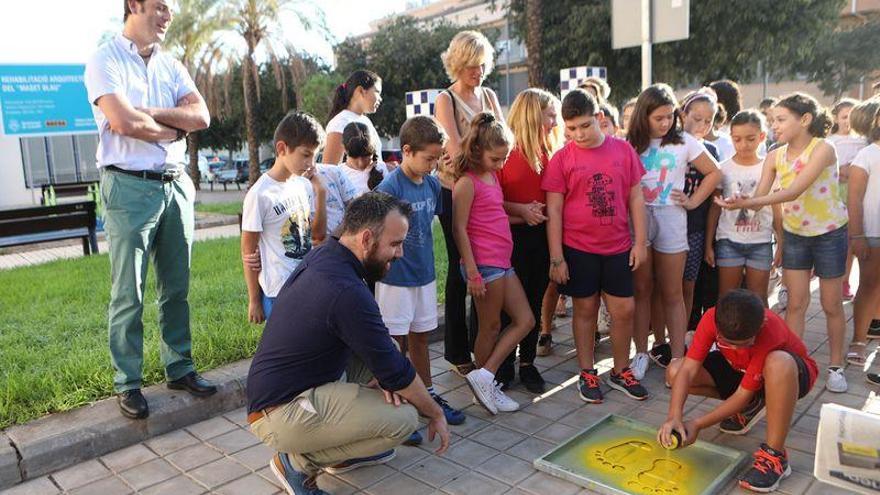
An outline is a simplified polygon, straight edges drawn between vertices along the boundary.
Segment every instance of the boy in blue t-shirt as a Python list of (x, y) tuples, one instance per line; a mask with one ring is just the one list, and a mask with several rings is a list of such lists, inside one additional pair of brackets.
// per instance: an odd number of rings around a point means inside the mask
[[(376, 284), (375, 296), (386, 326), (404, 354), (408, 352), (413, 365), (433, 398), (443, 408), (448, 424), (461, 424), (465, 418), (464, 414), (454, 409), (433, 390), (428, 349), (428, 333), (438, 326), (436, 278), (435, 274), (432, 229), (433, 218), (442, 212), (440, 197), (441, 187), (439, 180), (430, 174), (435, 168), (442, 153), (446, 138), (444, 131), (432, 117), (417, 116), (407, 120), (400, 129), (400, 141), (403, 158), (400, 167), (389, 173), (376, 189), (410, 203), (413, 211), (409, 219), (409, 229), (403, 247), (403, 256), (394, 262), (384, 279)], [(416, 432), (408, 443), (419, 443), (421, 439)]]

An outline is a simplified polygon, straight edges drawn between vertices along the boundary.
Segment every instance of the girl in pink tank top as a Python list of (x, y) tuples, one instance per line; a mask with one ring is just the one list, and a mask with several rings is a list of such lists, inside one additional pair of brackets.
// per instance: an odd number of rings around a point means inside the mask
[[(503, 196), (497, 175), (507, 158), (513, 143), (513, 136), (506, 126), (489, 113), (481, 113), (474, 117), (462, 142), (461, 152), (454, 162), (456, 180), (453, 189), (453, 230), (455, 241), (461, 255), (461, 272), (467, 283), (468, 292), (473, 296), (476, 307), (479, 327), (474, 347), (474, 355), (477, 368), (465, 377), (477, 401), (491, 413), (515, 411), (520, 406), (503, 393), (494, 378), (497, 370), (504, 360), (534, 326), (535, 322), (521, 283), (511, 267), (511, 257), (513, 246), (508, 217), (503, 207)], [(511, 318), (511, 323), (501, 330), (501, 310)]]

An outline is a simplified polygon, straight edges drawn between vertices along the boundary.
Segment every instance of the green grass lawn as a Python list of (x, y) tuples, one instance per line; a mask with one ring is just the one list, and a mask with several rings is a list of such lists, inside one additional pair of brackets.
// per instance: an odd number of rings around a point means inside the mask
[[(112, 395), (112, 371), (107, 343), (107, 311), (110, 287), (108, 258), (106, 254), (0, 271), (0, 428), (22, 423), (48, 413), (69, 410)], [(194, 245), (190, 297), (194, 357), (198, 368), (203, 371), (253, 355), (260, 338), (262, 326), (247, 324), (246, 292), (239, 255), (238, 237), (200, 242)], [(155, 283), (151, 268), (145, 293), (145, 383), (152, 384), (164, 380), (158, 349), (159, 343)], [(438, 287), (438, 297), (442, 302), (446, 267), (446, 253), (440, 225), (434, 225)]]
[(242, 201), (232, 201), (234, 202), (210, 203), (197, 203), (195, 206), (195, 212), (208, 213), (230, 215), (234, 216), (242, 212)]

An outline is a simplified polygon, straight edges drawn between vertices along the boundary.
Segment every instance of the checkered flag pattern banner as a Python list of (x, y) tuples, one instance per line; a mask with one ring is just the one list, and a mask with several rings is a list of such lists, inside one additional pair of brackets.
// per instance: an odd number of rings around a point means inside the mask
[(424, 90), (407, 92), (405, 95), (406, 101), (406, 117), (410, 118), (417, 115), (434, 116), (434, 106), (437, 96), (443, 91), (440, 89), (428, 89)]
[(561, 97), (563, 97), (569, 92), (574, 89), (585, 79), (589, 77), (598, 77), (607, 80), (607, 67), (583, 66), (576, 67), (566, 68), (560, 70), (560, 89)]

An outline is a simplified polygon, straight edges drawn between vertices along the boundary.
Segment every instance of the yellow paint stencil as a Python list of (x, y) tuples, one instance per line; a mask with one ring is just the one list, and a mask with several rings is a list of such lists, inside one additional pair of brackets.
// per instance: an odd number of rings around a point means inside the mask
[(656, 441), (656, 427), (624, 418), (610, 416), (561, 445), (545, 456), (535, 461), (536, 467), (602, 493), (641, 495), (696, 495), (712, 493), (726, 482), (745, 458), (745, 454), (731, 449), (701, 442), (683, 449), (667, 450)]

